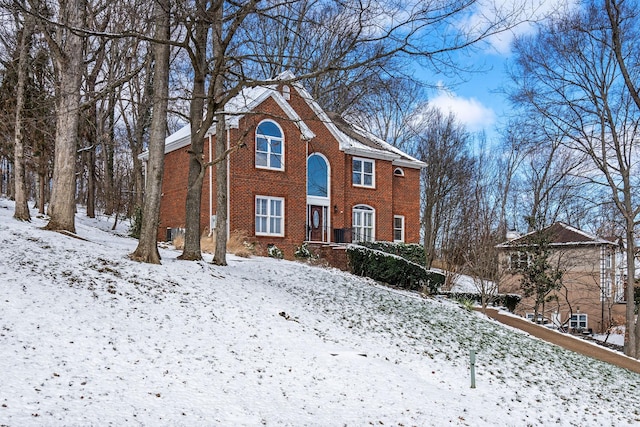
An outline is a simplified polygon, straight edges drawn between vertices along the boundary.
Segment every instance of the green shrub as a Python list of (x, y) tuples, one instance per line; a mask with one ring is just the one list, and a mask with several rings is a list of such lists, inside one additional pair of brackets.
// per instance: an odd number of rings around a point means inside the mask
[(423, 245), (417, 244), (394, 243), (390, 242), (362, 242), (358, 245), (364, 246), (370, 249), (378, 250), (387, 253), (396, 255), (414, 263), (424, 266), (426, 262), (426, 257)]
[(297, 247), (294, 253), (295, 258), (305, 259), (309, 259), (313, 257), (313, 256), (308, 247), (306, 242), (301, 245), (301, 246)]
[(474, 307), (475, 301), (472, 299), (461, 299), (463, 300), (458, 300), (458, 302), (464, 309), (468, 311), (472, 311)]
[(445, 278), (443, 274), (426, 270), (423, 266), (396, 255), (358, 245), (348, 245), (347, 254), (351, 271), (355, 274), (366, 277), (405, 289), (430, 293), (435, 294), (443, 283)]
[[(521, 296), (516, 294), (498, 294), (493, 299), (491, 306), (499, 306), (507, 308), (510, 312), (514, 312), (516, 307), (521, 300)], [(478, 293), (454, 292), (440, 292), (440, 294), (444, 295), (453, 300), (460, 301), (472, 301), (478, 304), (481, 304), (481, 295)]]
[(269, 244), (267, 250), (267, 252), (268, 256), (274, 258), (279, 259), (283, 259), (284, 255), (283, 251), (273, 244)]

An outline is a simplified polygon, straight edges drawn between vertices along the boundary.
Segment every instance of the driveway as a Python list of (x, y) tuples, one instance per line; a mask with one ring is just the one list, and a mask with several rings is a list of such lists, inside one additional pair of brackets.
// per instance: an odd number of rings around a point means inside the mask
[(543, 340), (560, 346), (564, 348), (629, 370), (633, 372), (640, 373), (640, 361), (628, 357), (620, 353), (615, 352), (567, 334), (561, 333), (543, 326), (537, 325), (525, 319), (503, 314), (495, 309), (487, 308), (486, 312), (487, 316), (509, 326), (525, 331), (531, 335)]

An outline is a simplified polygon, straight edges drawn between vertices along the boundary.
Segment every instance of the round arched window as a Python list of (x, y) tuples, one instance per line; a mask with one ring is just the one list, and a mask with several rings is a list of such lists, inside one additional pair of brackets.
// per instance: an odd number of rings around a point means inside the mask
[(307, 162), (307, 196), (328, 197), (329, 195), (329, 169), (327, 160), (323, 155), (316, 153), (309, 155)]
[(256, 167), (281, 170), (284, 170), (284, 140), (281, 128), (274, 121), (265, 120), (259, 124), (256, 130), (256, 156), (255, 161)]

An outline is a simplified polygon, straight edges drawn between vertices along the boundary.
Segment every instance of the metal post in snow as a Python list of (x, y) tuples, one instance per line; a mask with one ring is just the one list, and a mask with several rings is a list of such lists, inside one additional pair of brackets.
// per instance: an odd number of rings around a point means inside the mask
[(471, 388), (476, 388), (475, 381), (475, 368), (476, 354), (475, 350), (470, 350), (470, 363), (471, 383)]

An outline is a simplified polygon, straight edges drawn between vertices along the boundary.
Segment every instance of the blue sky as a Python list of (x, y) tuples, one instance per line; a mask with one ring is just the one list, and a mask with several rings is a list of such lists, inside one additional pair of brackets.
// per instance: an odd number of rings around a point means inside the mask
[(508, 58), (500, 55), (486, 53), (477, 55), (477, 63), (482, 63), (484, 71), (469, 74), (465, 77), (465, 81), (461, 82), (451, 79), (443, 78), (436, 81), (439, 89), (432, 91), (429, 97), (429, 104), (437, 107), (446, 112), (452, 111), (461, 123), (465, 124), (470, 133), (484, 131), (489, 135), (495, 135), (496, 126), (508, 111), (510, 106), (500, 89), (506, 78), (505, 68)]
[[(489, 139), (497, 138), (496, 128), (509, 112), (510, 107), (505, 95), (499, 91), (507, 79), (505, 68), (512, 55), (510, 46), (515, 36), (534, 32), (534, 24), (526, 23), (520, 25), (509, 31), (488, 39), (483, 45), (478, 47), (475, 52), (460, 54), (459, 59), (463, 65), (469, 65), (481, 68), (486, 71), (465, 74), (463, 82), (442, 76), (425, 74), (428, 83), (436, 83), (440, 89), (429, 94), (429, 101), (430, 105), (436, 106), (445, 112), (453, 112), (461, 123), (465, 124), (470, 132), (485, 131)], [(573, 0), (529, 0), (527, 5), (535, 10), (534, 15), (539, 17), (567, 4), (573, 4)], [(480, 16), (490, 16), (489, 8), (484, 8), (481, 1), (475, 15), (470, 16), (469, 21), (478, 22)], [(506, 0), (501, 3), (506, 7), (525, 4), (525, 0)]]

